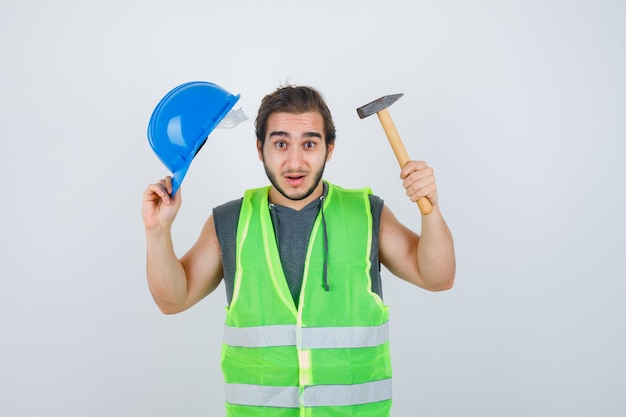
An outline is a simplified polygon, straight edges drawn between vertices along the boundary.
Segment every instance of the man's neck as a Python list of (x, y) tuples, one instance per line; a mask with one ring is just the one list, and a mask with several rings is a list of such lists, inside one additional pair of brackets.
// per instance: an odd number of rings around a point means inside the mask
[(323, 195), (324, 191), (324, 184), (322, 180), (320, 182), (313, 192), (307, 197), (301, 200), (293, 200), (286, 197), (282, 194), (273, 186), (271, 186), (268, 197), (270, 203), (287, 207), (294, 210), (299, 211), (310, 204), (311, 202), (319, 199)]

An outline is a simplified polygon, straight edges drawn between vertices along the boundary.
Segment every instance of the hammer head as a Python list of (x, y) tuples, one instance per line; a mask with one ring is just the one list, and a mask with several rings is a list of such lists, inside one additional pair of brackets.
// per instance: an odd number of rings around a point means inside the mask
[(379, 112), (384, 109), (388, 108), (390, 106), (403, 96), (403, 92), (402, 93), (384, 96), (365, 105), (357, 109), (357, 112), (360, 118), (362, 119), (366, 117)]

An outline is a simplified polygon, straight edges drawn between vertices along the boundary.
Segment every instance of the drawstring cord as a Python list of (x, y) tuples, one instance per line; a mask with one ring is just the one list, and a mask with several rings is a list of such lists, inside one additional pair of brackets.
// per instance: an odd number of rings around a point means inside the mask
[(323, 203), (325, 198), (324, 196), (321, 196), (319, 205), (321, 213), (323, 230), (324, 251), (323, 264), (323, 283), (322, 285), (325, 291), (329, 291), (328, 276), (328, 243), (327, 228), (325, 220)]

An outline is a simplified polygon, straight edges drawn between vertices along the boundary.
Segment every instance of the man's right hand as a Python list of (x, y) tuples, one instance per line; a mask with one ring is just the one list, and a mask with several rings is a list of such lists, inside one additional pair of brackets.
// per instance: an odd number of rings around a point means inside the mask
[(223, 277), (223, 269), (220, 248), (214, 225), (213, 217), (209, 216), (196, 243), (179, 259), (176, 254), (172, 243), (171, 226), (181, 205), (182, 200), (180, 187), (174, 196), (170, 196), (172, 189), (172, 177), (166, 177), (157, 183), (149, 185), (143, 195), (142, 215), (146, 230), (146, 273), (151, 294), (162, 312), (166, 314), (174, 314), (188, 309), (217, 288)]
[(150, 230), (159, 229), (165, 227), (170, 227), (173, 222), (182, 203), (181, 190), (179, 189), (174, 196), (170, 196), (172, 189), (172, 178), (168, 176), (157, 183), (149, 185), (143, 195), (142, 216), (146, 230)]

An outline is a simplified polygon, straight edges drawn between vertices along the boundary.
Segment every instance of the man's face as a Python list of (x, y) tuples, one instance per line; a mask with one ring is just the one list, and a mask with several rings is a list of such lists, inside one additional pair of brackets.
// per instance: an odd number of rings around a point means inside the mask
[(259, 155), (269, 179), (277, 193), (269, 192), (273, 202), (283, 205), (303, 207), (321, 194), (323, 188), (321, 180), (326, 162), (330, 160), (334, 145), (326, 146), (324, 135), (324, 120), (318, 112), (309, 112), (298, 114), (284, 113), (272, 113), (268, 118), (265, 142), (263, 146), (257, 141)]

